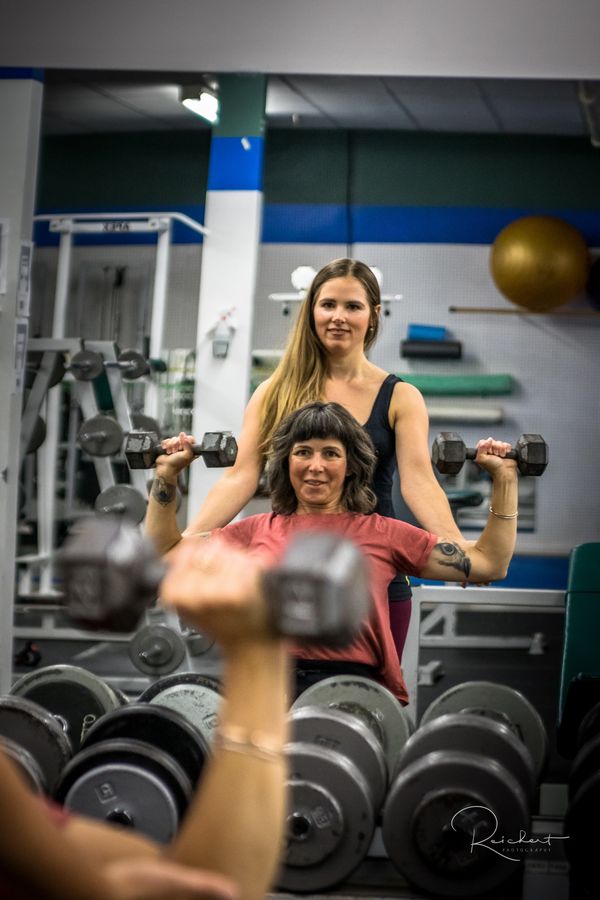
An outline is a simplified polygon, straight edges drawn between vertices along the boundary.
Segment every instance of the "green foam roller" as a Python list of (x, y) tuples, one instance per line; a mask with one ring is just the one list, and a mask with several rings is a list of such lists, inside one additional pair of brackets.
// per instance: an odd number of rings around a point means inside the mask
[(514, 381), (512, 376), (508, 374), (446, 375), (439, 375), (408, 373), (399, 373), (398, 375), (402, 380), (415, 386), (425, 395), (448, 396), (483, 396), (512, 394), (514, 386)]

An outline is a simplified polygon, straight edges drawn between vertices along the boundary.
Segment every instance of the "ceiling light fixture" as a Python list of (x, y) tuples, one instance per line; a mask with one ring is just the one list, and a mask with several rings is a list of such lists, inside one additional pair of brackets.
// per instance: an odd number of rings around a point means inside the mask
[(195, 114), (203, 118), (212, 124), (218, 121), (219, 113), (219, 101), (216, 94), (206, 88), (203, 84), (202, 86), (186, 86), (182, 87), (180, 97), (182, 105)]

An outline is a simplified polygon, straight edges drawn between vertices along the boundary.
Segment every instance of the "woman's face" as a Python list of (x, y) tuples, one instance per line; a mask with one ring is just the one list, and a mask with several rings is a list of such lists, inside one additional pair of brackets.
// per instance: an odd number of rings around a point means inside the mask
[(345, 446), (339, 441), (333, 438), (319, 439), (315, 438), (306, 441), (294, 443), (288, 459), (290, 480), (298, 501), (298, 512), (337, 512), (341, 510), (341, 498), (347, 471), (347, 456)]
[(351, 276), (346, 276), (331, 279), (323, 284), (317, 294), (313, 307), (314, 326), (318, 339), (327, 351), (333, 353), (345, 353), (358, 347), (362, 350), (372, 317), (371, 308), (366, 290), (359, 280)]

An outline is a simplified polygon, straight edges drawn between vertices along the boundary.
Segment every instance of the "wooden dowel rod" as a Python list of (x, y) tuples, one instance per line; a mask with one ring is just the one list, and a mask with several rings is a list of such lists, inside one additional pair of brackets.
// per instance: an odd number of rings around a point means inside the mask
[(600, 312), (591, 310), (570, 310), (566, 311), (554, 310), (547, 311), (531, 310), (524, 308), (517, 308), (513, 309), (507, 308), (475, 307), (449, 306), (448, 311), (452, 313), (490, 314), (497, 315), (545, 315), (567, 317), (600, 317)]

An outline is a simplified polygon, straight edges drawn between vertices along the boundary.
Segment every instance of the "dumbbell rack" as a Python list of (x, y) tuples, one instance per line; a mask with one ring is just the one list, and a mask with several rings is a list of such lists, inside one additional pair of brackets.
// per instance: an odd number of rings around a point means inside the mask
[[(82, 341), (78, 339), (34, 339), (29, 342), (29, 350), (42, 352), (46, 363), (36, 378), (32, 391), (39, 395), (38, 409), (46, 395), (46, 438), (38, 451), (38, 546), (37, 553), (18, 557), (17, 564), (21, 567), (16, 595), (29, 597), (39, 595), (50, 599), (58, 594), (54, 586), (53, 557), (55, 548), (56, 470), (59, 445), (59, 395), (61, 382), (53, 387), (48, 386), (51, 358), (57, 354), (78, 352), (85, 343), (85, 349), (101, 354), (106, 362), (117, 362), (116, 346), (110, 341)], [(106, 372), (112, 396), (117, 424), (127, 433), (133, 428), (119, 368), (107, 367)], [(85, 419), (91, 418), (99, 413), (92, 382), (78, 381), (68, 374), (64, 377), (70, 380), (73, 396)], [(117, 484), (109, 457), (92, 457), (101, 491)], [(146, 491), (146, 479), (143, 471), (132, 471), (130, 475), (133, 486), (145, 497)], [(27, 416), (22, 423), (24, 433), (29, 425)], [(75, 447), (68, 447), (68, 453), (76, 454)]]

